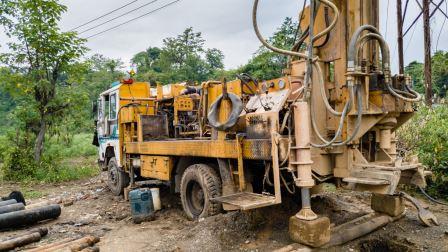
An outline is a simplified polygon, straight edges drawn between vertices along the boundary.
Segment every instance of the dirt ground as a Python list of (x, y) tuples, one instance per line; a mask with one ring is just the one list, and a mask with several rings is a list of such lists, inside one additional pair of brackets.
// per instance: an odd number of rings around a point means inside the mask
[[(27, 203), (34, 203), (46, 200), (58, 200), (65, 202), (61, 215), (57, 220), (41, 223), (34, 226), (45, 226), (49, 228), (49, 234), (38, 243), (31, 244), (24, 248), (32, 248), (67, 238), (75, 238), (90, 234), (102, 237), (97, 246), (103, 251), (272, 251), (291, 244), (288, 234), (288, 220), (299, 208), (293, 200), (286, 198), (284, 204), (247, 212), (229, 212), (197, 221), (188, 221), (183, 212), (179, 197), (163, 191), (161, 197), (163, 209), (157, 213), (154, 221), (134, 225), (131, 218), (129, 203), (118, 197), (112, 195), (104, 183), (105, 173), (92, 179), (55, 185), (35, 185), (26, 189), (31, 194), (41, 196)], [(407, 205), (407, 216), (380, 229), (373, 233), (339, 247), (330, 248), (325, 251), (448, 251), (448, 207), (433, 204), (425, 201), (442, 225), (429, 228), (422, 226), (418, 220), (416, 211), (411, 205)], [(327, 192), (313, 198), (313, 209), (321, 215), (328, 216), (335, 226), (370, 212), (370, 195), (365, 193), (352, 193), (344, 191), (338, 191), (329, 185)], [(23, 189), (19, 184), (3, 184), (0, 188), (0, 195), (6, 195), (12, 190)], [(6, 231), (0, 232), (0, 239), (24, 231), (22, 230)], [(303, 247), (299, 251), (310, 251)]]

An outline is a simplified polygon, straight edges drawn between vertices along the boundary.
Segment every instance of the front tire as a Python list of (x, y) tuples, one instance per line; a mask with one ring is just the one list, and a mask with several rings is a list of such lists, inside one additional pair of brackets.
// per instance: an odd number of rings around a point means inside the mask
[(108, 174), (107, 183), (108, 186), (111, 191), (114, 195), (118, 196), (122, 194), (124, 189), (129, 183), (129, 176), (124, 172), (119, 169), (117, 162), (115, 157), (113, 157), (109, 160), (107, 174)]
[(221, 181), (215, 170), (209, 166), (204, 164), (195, 164), (187, 168), (184, 173), (181, 180), (180, 190), (182, 205), (185, 213), (190, 220), (196, 220), (200, 218), (203, 218), (217, 214), (222, 211), (222, 204), (211, 202), (211, 198), (213, 198), (221, 196)]

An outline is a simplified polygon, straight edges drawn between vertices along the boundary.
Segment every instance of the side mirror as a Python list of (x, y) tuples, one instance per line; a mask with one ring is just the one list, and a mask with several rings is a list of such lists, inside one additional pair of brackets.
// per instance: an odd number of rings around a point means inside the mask
[(99, 102), (95, 101), (93, 102), (92, 103), (92, 118), (96, 120), (98, 120), (98, 103)]

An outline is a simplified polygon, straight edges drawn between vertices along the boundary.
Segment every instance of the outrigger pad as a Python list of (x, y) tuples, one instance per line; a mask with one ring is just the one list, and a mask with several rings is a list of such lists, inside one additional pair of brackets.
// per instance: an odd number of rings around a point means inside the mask
[(386, 214), (390, 216), (395, 217), (401, 215), (405, 210), (405, 206), (403, 198), (398, 195), (384, 195), (372, 193), (371, 203), (371, 207), (374, 211)]
[(289, 218), (289, 234), (291, 239), (295, 242), (313, 247), (320, 247), (324, 245), (330, 241), (330, 221), (328, 217), (320, 217), (314, 220), (302, 220), (298, 218), (295, 215)]

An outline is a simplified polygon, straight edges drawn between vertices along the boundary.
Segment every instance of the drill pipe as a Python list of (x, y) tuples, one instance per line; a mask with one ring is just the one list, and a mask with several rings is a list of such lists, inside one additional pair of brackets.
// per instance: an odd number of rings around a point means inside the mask
[(15, 204), (18, 202), (14, 199), (12, 199), (8, 200), (0, 201), (0, 207), (3, 206), (9, 205), (11, 204)]
[(19, 211), (2, 214), (0, 216), (0, 229), (12, 228), (34, 224), (41, 221), (50, 219), (54, 219), (58, 217), (61, 213), (61, 209), (59, 205), (53, 204), (55, 205), (51, 205), (39, 208)]
[(3, 206), (0, 207), (0, 214), (1, 214), (23, 210), (25, 209), (25, 207), (23, 203), (14, 203), (16, 204), (11, 204)]

